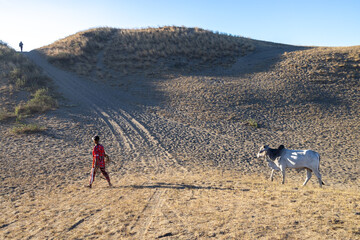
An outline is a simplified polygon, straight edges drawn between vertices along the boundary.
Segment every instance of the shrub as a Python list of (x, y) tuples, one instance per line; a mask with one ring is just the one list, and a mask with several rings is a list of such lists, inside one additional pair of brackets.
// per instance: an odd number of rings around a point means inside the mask
[(34, 97), (27, 102), (28, 103), (18, 105), (15, 109), (15, 115), (19, 117), (31, 115), (35, 113), (40, 113), (53, 109), (57, 107), (57, 101), (51, 96), (49, 94), (47, 89), (38, 89), (33, 96)]
[(248, 119), (245, 123), (247, 125), (255, 128), (259, 128), (259, 126), (256, 120), (252, 119)]

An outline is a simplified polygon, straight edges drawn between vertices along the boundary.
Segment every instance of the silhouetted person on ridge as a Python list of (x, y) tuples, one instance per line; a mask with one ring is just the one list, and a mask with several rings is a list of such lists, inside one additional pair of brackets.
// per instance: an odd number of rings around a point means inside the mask
[(21, 50), (22, 53), (23, 50), (23, 45), (22, 41), (20, 41), (19, 46)]

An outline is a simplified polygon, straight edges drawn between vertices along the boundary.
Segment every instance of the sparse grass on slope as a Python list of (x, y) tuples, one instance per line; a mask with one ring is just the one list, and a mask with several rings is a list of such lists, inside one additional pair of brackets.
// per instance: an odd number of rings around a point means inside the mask
[(360, 47), (350, 47), (346, 48), (315, 48), (308, 50), (288, 52), (276, 59), (270, 68), (263, 71), (237, 77), (229, 76), (185, 76), (159, 83), (159, 88), (167, 98), (167, 103), (173, 108), (177, 108), (177, 112), (185, 114), (189, 117), (198, 119), (204, 122), (228, 120), (235, 121), (244, 121), (250, 117), (257, 121), (265, 119), (264, 115), (268, 116), (266, 120), (273, 120), (280, 117), (297, 118), (297, 114), (289, 111), (298, 110), (308, 118), (334, 114), (342, 108), (352, 112), (360, 110), (358, 105), (360, 84)]
[(84, 75), (88, 75), (96, 65), (97, 59), (97, 54), (105, 48), (116, 30), (111, 28), (99, 28), (97, 29), (80, 32), (65, 38), (57, 41), (47, 46), (40, 48), (39, 51), (47, 56), (48, 61), (53, 64), (64, 69), (68, 70)]
[(284, 54), (284, 65), (287, 65), (288, 71), (294, 75), (299, 74), (303, 75), (320, 84), (332, 83), (341, 79), (345, 79), (349, 81), (360, 78), (360, 45), (355, 47), (341, 47), (315, 48), (307, 50), (287, 53)]
[(0, 112), (0, 120), (2, 121), (17, 117), (19, 119), (36, 113), (40, 113), (55, 108), (57, 105), (57, 101), (55, 100), (50, 79), (44, 75), (40, 69), (20, 53), (18, 53), (13, 49), (9, 48), (6, 44), (0, 44), (0, 68), (1, 72), (0, 79), (0, 91), (1, 95)]
[(0, 44), (1, 82), (0, 82), (2, 86), (7, 85), (10, 90), (12, 89), (20, 91), (26, 91), (33, 92), (40, 88), (46, 87), (50, 85), (49, 78), (42, 74), (41, 70), (36, 66), (29, 60), (21, 54), (10, 48), (4, 44)]
[(195, 69), (221, 65), (225, 66), (234, 62), (238, 56), (243, 56), (253, 49), (246, 39), (212, 32), (197, 28), (173, 27), (164, 27), (162, 28), (153, 28), (134, 30), (118, 30), (114, 37), (113, 43), (111, 48), (107, 48), (105, 54), (105, 63), (113, 69), (119, 69), (123, 71), (150, 70), (155, 72), (160, 71), (166, 72), (167, 70), (174, 71), (181, 71), (187, 69)]
[[(174, 27), (162, 27), (160, 28), (132, 29), (117, 29), (105, 28), (93, 29), (75, 34), (44, 47), (38, 50), (48, 57), (49, 61), (56, 65), (80, 74), (89, 75), (96, 67), (105, 63), (105, 67), (122, 74), (132, 73), (166, 73), (170, 71), (180, 72), (186, 70), (196, 70), (219, 65), (225, 66), (234, 62), (237, 57), (244, 55), (253, 50), (253, 46), (245, 38), (216, 33), (198, 28)], [(103, 66), (103, 73), (110, 75)], [(103, 53), (101, 60), (98, 55), (101, 52)]]

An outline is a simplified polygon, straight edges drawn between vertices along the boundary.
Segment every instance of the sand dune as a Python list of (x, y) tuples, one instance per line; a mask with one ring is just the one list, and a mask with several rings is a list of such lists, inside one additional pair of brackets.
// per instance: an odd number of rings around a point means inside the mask
[[(254, 50), (237, 59), (230, 67), (216, 65), (212, 68), (198, 68), (194, 74), (178, 73), (160, 77), (128, 74), (117, 78), (107, 78), (95, 71), (80, 76), (51, 65), (37, 50), (25, 55), (41, 67), (54, 82), (62, 96), (59, 109), (28, 119), (47, 127), (46, 132), (27, 135), (16, 135), (11, 132), (12, 122), (1, 122), (1, 205), (0, 234), (3, 239), (155, 239), (247, 239), (252, 238), (261, 239), (308, 238), (357, 239), (360, 233), (359, 182), (359, 91), (359, 48), (304, 48), (253, 41)], [(258, 147), (265, 143), (275, 146), (282, 144), (289, 148), (310, 148), (321, 153), (321, 170), (326, 186), (320, 190), (314, 177), (305, 188), (300, 187), (306, 174), (289, 171), (286, 184), (281, 186), (278, 173), (272, 183), (267, 180), (270, 172), (264, 160), (255, 158)], [(105, 180), (98, 176), (92, 189), (86, 189), (91, 165), (91, 136), (98, 134), (113, 162), (107, 166), (114, 188), (107, 188)], [(104, 67), (102, 55), (97, 53), (95, 66)]]

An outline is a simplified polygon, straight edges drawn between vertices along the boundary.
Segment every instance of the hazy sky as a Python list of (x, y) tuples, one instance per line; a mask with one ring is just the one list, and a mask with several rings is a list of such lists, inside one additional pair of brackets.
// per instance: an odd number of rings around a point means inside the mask
[(360, 0), (236, 0), (121, 0), (116, 1), (112, 0), (62, 0), (58, 1), (46, 0), (0, 0), (0, 39), (16, 49), (20, 41), (24, 41), (24, 50), (26, 51), (46, 45), (82, 30), (96, 27), (105, 26), (120, 28), (138, 28), (171, 25), (202, 28), (261, 40), (298, 45), (329, 46), (343, 46), (360, 45)]

